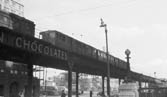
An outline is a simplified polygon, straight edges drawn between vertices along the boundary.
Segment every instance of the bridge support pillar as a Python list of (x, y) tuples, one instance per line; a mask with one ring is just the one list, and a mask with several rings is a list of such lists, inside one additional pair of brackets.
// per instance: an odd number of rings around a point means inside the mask
[(27, 83), (28, 82), (27, 87), (26, 91), (27, 89), (25, 97), (32, 97), (32, 93), (33, 89), (32, 90), (33, 82), (33, 63), (32, 65), (31, 63), (27, 65), (28, 75), (28, 79)]
[(141, 88), (141, 81), (139, 81), (139, 88)]
[(69, 66), (68, 71), (68, 97), (72, 97), (72, 73), (73, 63), (72, 62), (68, 62), (68, 68)]
[(78, 92), (79, 88), (78, 86), (79, 84), (79, 72), (77, 70), (76, 75), (76, 97), (79, 97), (79, 90)]
[(145, 89), (147, 86), (147, 82), (145, 82)]
[(141, 81), (139, 81), (139, 97), (141, 97)]
[(104, 84), (105, 76), (102, 76), (102, 92), (103, 96), (105, 93), (104, 90), (105, 92)]
[(121, 79), (119, 77), (118, 81), (119, 79), (119, 86), (121, 83)]

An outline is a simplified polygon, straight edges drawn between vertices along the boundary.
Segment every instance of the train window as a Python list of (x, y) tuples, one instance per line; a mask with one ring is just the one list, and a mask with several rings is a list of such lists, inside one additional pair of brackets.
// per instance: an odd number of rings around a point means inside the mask
[(54, 38), (55, 38), (55, 33), (49, 33), (49, 37)]
[(4, 69), (1, 69), (1, 72), (4, 72)]
[(18, 71), (16, 70), (13, 72), (16, 74), (18, 74)]
[(65, 36), (63, 34), (62, 40), (65, 41)]
[(116, 59), (117, 58), (114, 58), (114, 62), (115, 66), (117, 66)]
[(110, 61), (114, 63), (114, 57), (112, 56), (109, 58), (112, 60)]
[(4, 95), (4, 86), (2, 85), (0, 85), (0, 96), (3, 97)]
[(88, 54), (89, 55), (91, 56), (91, 52), (92, 52), (91, 48), (87, 46), (87, 50), (86, 51)]
[(95, 56), (96, 56), (96, 49), (93, 48), (93, 52), (92, 55)]
[(12, 69), (10, 72), (12, 75), (14, 73)]
[(104, 60), (105, 57), (105, 53), (102, 52), (102, 56)]
[(100, 51), (98, 51), (98, 56), (101, 56)]
[(66, 38), (63, 34), (59, 33), (56, 33), (55, 37), (59, 40), (65, 42), (66, 41), (65, 37)]
[(106, 53), (104, 53), (104, 58), (107, 59)]
[(55, 38), (58, 39), (58, 33), (55, 33)]
[(61, 41), (65, 42), (65, 36), (62, 34), (60, 34), (60, 37)]

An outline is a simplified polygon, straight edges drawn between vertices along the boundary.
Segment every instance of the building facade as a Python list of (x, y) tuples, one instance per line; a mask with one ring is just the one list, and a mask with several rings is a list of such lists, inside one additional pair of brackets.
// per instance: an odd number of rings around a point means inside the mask
[[(26, 93), (30, 93), (27, 91), (29, 91), (27, 87), (28, 87), (28, 73), (27, 66), (28, 65), (19, 63), (8, 61), (0, 60), (0, 97), (17, 97), (22, 95), (24, 97), (28, 97), (25, 95), (29, 95)], [(38, 78), (34, 77), (33, 78), (33, 84), (32, 88), (33, 87), (32, 91), (33, 97), (39, 97), (40, 83)]]
[(0, 10), (7, 12), (10, 12), (16, 14), (20, 16), (24, 16), (24, 6), (22, 0), (0, 0)]

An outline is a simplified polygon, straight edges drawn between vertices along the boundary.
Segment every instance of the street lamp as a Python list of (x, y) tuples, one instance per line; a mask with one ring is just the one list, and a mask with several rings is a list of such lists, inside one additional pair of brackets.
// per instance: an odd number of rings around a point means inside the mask
[(104, 27), (105, 29), (106, 45), (106, 50), (107, 64), (107, 91), (108, 97), (110, 97), (110, 66), (108, 58), (109, 53), (108, 55), (108, 42), (107, 29), (107, 25), (103, 23), (105, 22), (101, 19), (101, 23), (100, 27)]
[(126, 49), (125, 51), (127, 62), (128, 67), (128, 71), (130, 71), (130, 61), (129, 63), (130, 55), (131, 53), (129, 49)]
[(125, 52), (126, 57), (127, 61), (127, 74), (125, 78), (125, 81), (128, 82), (130, 81), (130, 62), (129, 61), (130, 57), (130, 53), (131, 53), (129, 49), (126, 49)]

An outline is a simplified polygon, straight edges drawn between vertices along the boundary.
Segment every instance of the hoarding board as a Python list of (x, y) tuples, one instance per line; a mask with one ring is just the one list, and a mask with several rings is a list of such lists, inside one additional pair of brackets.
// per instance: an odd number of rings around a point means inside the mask
[(33, 37), (28, 36), (20, 34), (21, 33), (17, 33), (7, 28), (1, 27), (0, 28), (0, 43), (11, 47), (20, 49), (36, 54), (40, 54), (48, 56), (54, 57), (61, 60), (67, 60), (67, 52), (50, 44), (39, 39), (37, 39)]

